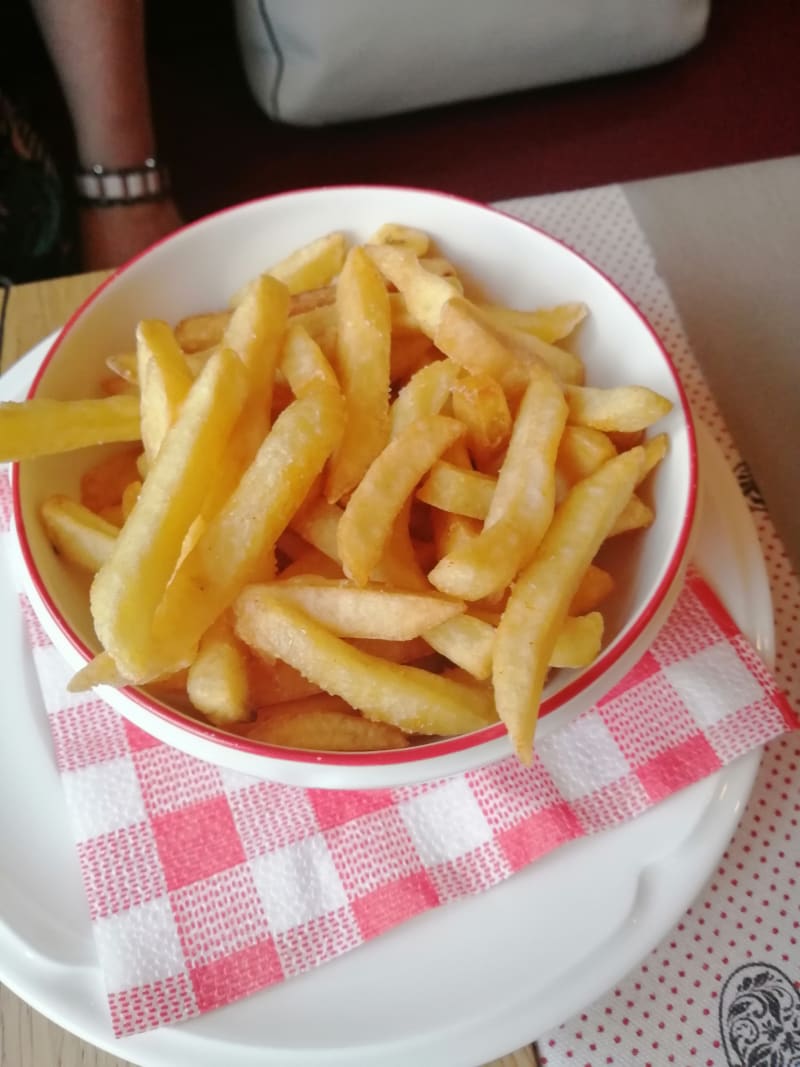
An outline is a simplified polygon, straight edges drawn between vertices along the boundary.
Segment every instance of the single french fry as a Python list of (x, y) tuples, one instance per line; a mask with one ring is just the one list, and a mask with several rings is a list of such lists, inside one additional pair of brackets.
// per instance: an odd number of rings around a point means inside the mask
[(418, 228), (396, 223), (389, 222), (382, 225), (369, 240), (369, 244), (380, 244), (397, 245), (408, 249), (419, 257), (427, 256), (430, 248), (430, 237), (426, 232)]
[(322, 694), (282, 704), (263, 715), (245, 729), (244, 734), (250, 739), (273, 745), (304, 750), (354, 752), (400, 749), (408, 747), (409, 741), (404, 732), (388, 723), (373, 722), (356, 713), (339, 697)]
[(170, 427), (176, 419), (193, 379), (172, 329), (161, 320), (142, 320), (136, 329), (138, 378), (140, 390), (140, 414), (142, 442), (147, 464), (152, 464)]
[(463, 293), (463, 284), (454, 265), (450, 261), (443, 257), (437, 256), (426, 255), (420, 257), (420, 265), (430, 273), (436, 274), (446, 278), (461, 293)]
[(302, 326), (320, 347), (328, 359), (333, 363), (337, 354), (337, 343), (338, 335), (335, 302), (328, 305), (316, 307), (310, 310), (292, 315), (292, 324)]
[(452, 389), (453, 414), (467, 426), (466, 444), (476, 464), (480, 469), (506, 446), (510, 437), (513, 421), (506, 396), (497, 380), (484, 373), (464, 375), (454, 382)]
[(370, 466), (351, 495), (338, 526), (337, 543), (345, 574), (363, 586), (380, 560), (398, 514), (417, 483), (440, 455), (463, 433), (463, 426), (455, 420), (442, 415), (433, 415), (418, 420), (390, 441)]
[(124, 489), (120, 503), (121, 515), (123, 522), (126, 521), (137, 501), (142, 487), (142, 482), (138, 479), (129, 483)]
[(370, 574), (374, 580), (383, 582), (400, 590), (433, 592), (419, 558), (416, 546), (411, 536), (410, 519), (413, 500), (409, 496), (392, 524), (388, 539), (383, 548), (379, 562)]
[[(66, 687), (69, 692), (83, 692), (100, 685), (106, 685), (117, 688), (128, 684), (128, 680), (120, 672), (113, 659), (106, 651), (102, 651), (89, 660), (86, 665), (72, 676)], [(146, 689), (158, 698), (164, 697), (168, 699), (186, 696), (186, 671), (181, 671), (155, 678)]]
[(381, 244), (366, 245), (367, 253), (387, 280), (393, 284), (402, 296), (411, 318), (428, 337), (434, 340), (442, 308), (452, 297), (458, 294), (458, 288), (449, 279), (428, 271), (421, 265), (416, 254), (406, 247)]
[(287, 322), (289, 297), (286, 285), (267, 274), (256, 279), (247, 286), (242, 298), (234, 310), (222, 336), (221, 345), (236, 352), (250, 373), (253, 390), (269, 412), (271, 406), (272, 388)]
[(230, 604), (245, 582), (257, 574), (266, 554), (272, 555), (275, 545), (341, 437), (345, 414), (340, 392), (319, 387), (294, 403), (279, 417), (230, 497), (209, 523), (174, 575), (153, 620), (153, 632), (165, 658), (161, 671), (178, 669), (191, 661), (201, 635)]
[(487, 324), (515, 356), (526, 362), (541, 362), (551, 370), (561, 382), (579, 385), (584, 381), (585, 371), (582, 360), (575, 354), (565, 349), (542, 340), (535, 334), (487, 320)]
[(315, 309), (334, 305), (337, 288), (332, 284), (327, 284), (322, 286), (294, 293), (290, 292), (289, 305), (289, 313), (290, 317)]
[(355, 587), (347, 580), (328, 581), (309, 577), (299, 577), (289, 581), (283, 580), (260, 586), (268, 594), (293, 604), (341, 637), (407, 641), (419, 636), (425, 631), (459, 615), (464, 609), (464, 604), (433, 593), (420, 594), (373, 585), (362, 588)]
[(192, 705), (214, 725), (221, 726), (244, 721), (248, 716), (248, 704), (249, 684), (247, 666), (247, 655), (233, 633), (232, 627), (226, 618), (222, 617), (202, 636), (196, 656), (188, 668), (186, 679), (186, 691)]
[(529, 311), (512, 309), (496, 304), (479, 304), (480, 308), (492, 322), (500, 326), (532, 334), (547, 343), (553, 344), (567, 337), (588, 314), (588, 309), (585, 304), (575, 302)]
[[(424, 637), (435, 650), (479, 680), (491, 678), (496, 629), (501, 614), (496, 614), (492, 619), (467, 613), (455, 617), (425, 633)], [(602, 615), (597, 611), (583, 616), (565, 618), (548, 665), (553, 668), (581, 668), (591, 663), (600, 651), (604, 624)]]
[(58, 400), (41, 397), (22, 401), (9, 401), (0, 403), (0, 462), (16, 461), (71, 451), (93, 445), (141, 440), (138, 395), (116, 395), (107, 397), (78, 400)]
[(432, 337), (437, 348), (464, 369), (473, 374), (485, 374), (498, 381), (508, 396), (517, 397), (523, 393), (529, 381), (528, 364), (512, 353), (508, 346), (492, 330), (473, 304), (464, 298), (456, 295), (436, 308), (438, 315)]
[(268, 274), (284, 283), (291, 294), (295, 294), (327, 286), (336, 276), (342, 268), (347, 250), (347, 240), (342, 232), (333, 232), (312, 241), (291, 253), (269, 269)]
[(237, 420), (208, 477), (208, 489), (200, 516), (205, 526), (219, 511), (230, 496), (257, 453), (269, 431), (271, 422), (270, 413), (265, 405), (265, 388), (254, 388), (251, 381), (248, 395)]
[(109, 559), (118, 535), (118, 528), (98, 515), (92, 510), (66, 496), (56, 495), (46, 499), (41, 506), (40, 513), (47, 536), (57, 553), (67, 561), (94, 574)]
[(482, 528), (482, 521), (438, 509), (433, 509), (430, 514), (435, 552), (437, 560), (450, 553), (456, 551), (462, 546), (479, 536)]
[(551, 521), (555, 500), (555, 460), (567, 413), (562, 389), (550, 371), (534, 364), (530, 369), (530, 382), (520, 404), (506, 456), (498, 477), (483, 530), (479, 537), (442, 558), (429, 574), (429, 581), (441, 591), (458, 598), (473, 601), (498, 594), (509, 585), (519, 570), (535, 552)]
[(120, 672), (112, 656), (106, 651), (102, 651), (88, 661), (86, 665), (74, 674), (67, 684), (67, 690), (74, 693), (86, 691), (100, 685), (108, 685), (114, 687), (119, 687), (126, 684), (126, 679)]
[(285, 377), (292, 392), (297, 397), (304, 395), (311, 386), (322, 385), (334, 389), (339, 387), (332, 367), (320, 347), (303, 326), (298, 324), (291, 324), (287, 330), (280, 359), (280, 368)]
[(184, 357), (188, 368), (192, 376), (196, 378), (212, 355), (220, 348), (220, 343), (218, 343), (194, 352), (184, 352)]
[(310, 505), (304, 505), (294, 516), (291, 522), (291, 528), (313, 547), (341, 566), (337, 540), (338, 527), (343, 511), (340, 506), (328, 503), (324, 498), (314, 500)]
[(325, 495), (330, 502), (336, 502), (356, 486), (371, 463), (381, 451), (389, 438), (389, 399), (391, 327), (387, 293), (380, 275), (361, 247), (354, 247), (347, 256), (337, 287), (338, 374), (347, 405), (347, 417), (344, 434), (329, 466)]
[(569, 616), (580, 616), (592, 613), (614, 591), (615, 581), (610, 573), (595, 564), (591, 564), (584, 573), (569, 606)]
[(637, 448), (610, 460), (592, 475), (576, 484), (556, 513), (536, 555), (517, 578), (497, 629), (492, 678), (498, 713), (505, 724), (517, 755), (523, 763), (530, 763), (541, 694), (556, 642), (582, 577), (631, 495), (644, 463), (643, 450)]
[(224, 445), (247, 394), (247, 374), (237, 355), (225, 349), (212, 357), (190, 389), (177, 420), (167, 435), (140, 492), (137, 503), (119, 535), (110, 559), (95, 575), (90, 596), (95, 632), (123, 675), (133, 681), (148, 680), (164, 671), (152, 670), (158, 659), (152, 632), (153, 615), (171, 577), (186, 534), (199, 511), (206, 493), (208, 457), (216, 455)]
[(137, 463), (138, 457), (142, 454), (139, 445), (131, 447), (127, 446), (108, 455), (88, 469), (81, 477), (80, 490), (81, 504), (93, 511), (98, 512), (107, 507), (119, 504), (122, 500), (126, 486), (139, 478)]
[(581, 669), (592, 663), (600, 652), (604, 627), (604, 620), (602, 614), (596, 611), (582, 616), (568, 616), (564, 619), (548, 663), (551, 668)]
[(332, 694), (339, 696), (371, 720), (390, 723), (409, 733), (450, 736), (480, 728), (495, 720), (491, 696), (413, 666), (387, 662), (364, 652), (331, 633), (297, 608), (251, 588), (244, 591), (235, 604), (236, 631), (245, 643), (287, 662), (308, 679)]
[(645, 455), (645, 461), (643, 466), (642, 481), (660, 463), (667, 453), (669, 445), (669, 439), (667, 433), (660, 433), (645, 440), (642, 445)]
[(460, 614), (426, 631), (423, 636), (433, 649), (477, 679), (486, 680), (491, 676), (495, 633), (495, 626), (471, 614)]
[(205, 521), (211, 520), (229, 498), (257, 453), (271, 425), (276, 369), (286, 325), (287, 292), (282, 283), (263, 275), (249, 286), (233, 313), (223, 338), (225, 345), (235, 351), (248, 371), (249, 379), (248, 395), (233, 430), (209, 473), (209, 489), (203, 505), (202, 516)]
[[(393, 339), (419, 335), (426, 336), (420, 324), (411, 312), (403, 294), (391, 288), (391, 283), (387, 281)], [(440, 353), (436, 353), (436, 358), (440, 358)], [(432, 343), (429, 337), (428, 341)]]
[(605, 389), (601, 388), (569, 385), (564, 388), (569, 408), (569, 423), (575, 425), (588, 426), (608, 432), (637, 432), (645, 429), (666, 415), (672, 408), (672, 403), (666, 398), (644, 386), (619, 386)]
[(135, 351), (124, 352), (116, 353), (106, 358), (105, 362), (107, 367), (115, 375), (129, 385), (138, 386), (138, 367), (137, 356)]
[(185, 354), (196, 353), (220, 344), (231, 315), (230, 311), (219, 311), (188, 316), (180, 320), (175, 327), (175, 336), (180, 347)]
[(460, 372), (460, 368), (450, 360), (439, 359), (417, 370), (399, 393), (390, 408), (390, 435), (395, 437), (410, 424), (421, 417), (440, 413), (449, 399), (452, 388)]
[(438, 460), (431, 468), (427, 477), (422, 483), (416, 493), (416, 498), (435, 508), (448, 512), (478, 519), (485, 519), (488, 513), (497, 482), (494, 478), (474, 470), (457, 467), (443, 460)]
[(616, 454), (616, 449), (606, 434), (601, 431), (589, 427), (568, 425), (564, 429), (559, 446), (556, 463), (558, 471), (563, 477), (568, 487), (591, 474)]
[(655, 517), (652, 508), (641, 500), (637, 495), (633, 494), (618, 517), (608, 536), (612, 537), (632, 531), (646, 528), (651, 525)]
[[(318, 238), (295, 250), (259, 277), (271, 277), (286, 286), (290, 296), (290, 314), (300, 313), (333, 302), (333, 291), (330, 284), (341, 269), (347, 249), (346, 239), (342, 233), (334, 232)], [(229, 301), (230, 308), (235, 308), (243, 300), (250, 282), (234, 292)]]

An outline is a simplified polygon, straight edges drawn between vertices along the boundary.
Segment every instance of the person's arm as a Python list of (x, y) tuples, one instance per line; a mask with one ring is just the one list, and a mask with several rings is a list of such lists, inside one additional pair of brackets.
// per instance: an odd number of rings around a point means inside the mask
[[(98, 164), (107, 168), (137, 167), (156, 154), (145, 49), (143, 0), (32, 0), (38, 23), (54, 63), (72, 120), (80, 165), (86, 169)], [(131, 205), (91, 208), (81, 211), (85, 266), (92, 268), (117, 265), (181, 223), (173, 201), (168, 199)]]

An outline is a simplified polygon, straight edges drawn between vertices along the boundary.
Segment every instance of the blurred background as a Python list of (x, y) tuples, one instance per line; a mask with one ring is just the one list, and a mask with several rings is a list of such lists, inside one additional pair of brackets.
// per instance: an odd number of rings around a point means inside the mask
[[(485, 201), (545, 193), (793, 154), (800, 150), (800, 9), (794, 0), (773, 0), (766, 5), (738, 0), (715, 0), (704, 40), (690, 52), (674, 60), (645, 69), (382, 118), (311, 128), (274, 123), (258, 106), (244, 77), (232, 5), (171, 0), (147, 5), (147, 28), (152, 96), (160, 152), (171, 167), (175, 195), (187, 220), (236, 202), (290, 188), (354, 182), (398, 183), (437, 188)], [(0, 41), (0, 85), (47, 143), (57, 167), (68, 182), (75, 162), (71, 131), (59, 87), (26, 0), (4, 0)], [(64, 247), (58, 261), (42, 267), (43, 276), (79, 268), (67, 216)]]

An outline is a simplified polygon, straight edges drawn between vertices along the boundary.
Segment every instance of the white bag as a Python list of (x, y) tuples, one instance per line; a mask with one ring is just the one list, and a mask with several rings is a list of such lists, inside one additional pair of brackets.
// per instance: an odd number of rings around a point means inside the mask
[(245, 70), (252, 91), (261, 107), (273, 118), (290, 123), (312, 125), (379, 116), (647, 66), (679, 55), (703, 39), (711, 0), (236, 0), (237, 27)]

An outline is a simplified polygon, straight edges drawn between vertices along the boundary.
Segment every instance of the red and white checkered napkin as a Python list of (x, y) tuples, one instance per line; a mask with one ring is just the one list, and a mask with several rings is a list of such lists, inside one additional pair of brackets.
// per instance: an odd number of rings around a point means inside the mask
[(420, 786), (367, 792), (315, 791), (261, 782), (184, 755), (130, 725), (100, 699), (66, 693), (68, 669), (36, 621), (29, 604), (22, 600), (76, 841), (115, 1033), (119, 1036), (195, 1016), (326, 962), (425, 910), (492, 887), (562, 843), (630, 819), (663, 798), (794, 727), (797, 722), (762, 663), (701, 578), (691, 573), (665, 628), (638, 665), (602, 702), (541, 742), (531, 769), (510, 758), (483, 769)]

